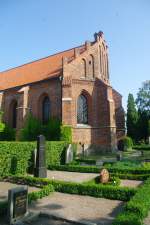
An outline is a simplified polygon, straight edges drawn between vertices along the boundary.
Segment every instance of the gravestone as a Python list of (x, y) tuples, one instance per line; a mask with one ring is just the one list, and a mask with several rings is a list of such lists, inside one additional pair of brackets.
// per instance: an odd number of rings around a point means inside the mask
[(109, 173), (107, 169), (102, 169), (100, 172), (100, 183), (108, 183), (109, 179)]
[(72, 162), (73, 160), (73, 151), (72, 146), (70, 143), (66, 151), (65, 163), (67, 164)]
[(28, 190), (27, 186), (21, 186), (23, 187), (19, 187), (8, 190), (8, 220), (9, 224), (13, 224), (21, 220), (26, 216), (27, 216), (28, 212)]
[(121, 152), (117, 152), (116, 157), (117, 161), (121, 161), (122, 159), (122, 153)]
[(36, 160), (36, 166), (34, 171), (34, 175), (35, 177), (46, 178), (47, 176), (46, 161), (46, 154), (45, 141), (45, 137), (43, 135), (39, 135), (37, 138), (37, 145)]
[(96, 160), (96, 166), (103, 166), (103, 163), (105, 163), (101, 160)]

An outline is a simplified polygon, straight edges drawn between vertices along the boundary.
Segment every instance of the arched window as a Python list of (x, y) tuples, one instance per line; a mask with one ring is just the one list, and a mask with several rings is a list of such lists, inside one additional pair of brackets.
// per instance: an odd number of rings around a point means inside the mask
[(81, 62), (81, 77), (86, 77), (86, 63), (85, 59), (82, 59)]
[(84, 95), (80, 95), (78, 98), (77, 105), (77, 123), (80, 124), (88, 124), (88, 106), (86, 97)]
[(11, 109), (12, 113), (12, 128), (16, 128), (17, 126), (17, 101), (14, 101), (12, 104), (12, 111)]
[(45, 125), (48, 121), (50, 117), (50, 101), (48, 97), (47, 96), (43, 99), (42, 106), (42, 120)]

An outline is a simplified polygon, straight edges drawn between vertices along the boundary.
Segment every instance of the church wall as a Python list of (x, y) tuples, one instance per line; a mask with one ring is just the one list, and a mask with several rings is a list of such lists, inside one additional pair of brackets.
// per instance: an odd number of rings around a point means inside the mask
[[(29, 111), (37, 118), (40, 119), (42, 118), (41, 112), (42, 108), (42, 97), (47, 96), (49, 97), (50, 101), (51, 116), (54, 117), (61, 119), (61, 84), (59, 80), (57, 79), (52, 79), (47, 81), (37, 83), (30, 85), (29, 86), (27, 95), (25, 97), (24, 87), (17, 87), (19, 88), (10, 89), (4, 92), (3, 100), (3, 104), (2, 111), (4, 111), (4, 121), (11, 126), (12, 126), (12, 113), (11, 104), (13, 101), (17, 101), (17, 129), (18, 129), (22, 128), (24, 121), (26, 115), (24, 115), (24, 109), (26, 113)], [(25, 107), (25, 103), (26, 101), (27, 105)]]

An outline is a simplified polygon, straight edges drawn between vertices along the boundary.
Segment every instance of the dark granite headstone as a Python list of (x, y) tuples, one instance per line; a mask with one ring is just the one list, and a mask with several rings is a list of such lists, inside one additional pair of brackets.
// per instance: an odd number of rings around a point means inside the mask
[(28, 190), (27, 186), (21, 186), (23, 187), (19, 187), (11, 189), (8, 192), (8, 220), (9, 224), (12, 224), (17, 222), (24, 218), (28, 213)]
[(36, 161), (36, 166), (34, 171), (34, 175), (35, 177), (46, 178), (47, 176), (46, 161), (46, 154), (45, 141), (45, 137), (43, 135), (39, 135), (37, 138), (37, 146)]

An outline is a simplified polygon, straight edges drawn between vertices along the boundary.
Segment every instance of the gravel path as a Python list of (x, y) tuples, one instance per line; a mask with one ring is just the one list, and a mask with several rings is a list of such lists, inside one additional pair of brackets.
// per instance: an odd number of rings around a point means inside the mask
[(123, 202), (122, 201), (114, 200), (110, 200), (101, 198), (97, 198), (86, 196), (73, 195), (55, 192), (55, 193), (49, 196), (32, 203), (28, 208), (32, 211), (43, 211), (59, 217), (62, 217), (66, 219), (71, 220), (70, 219), (75, 221), (84, 222), (88, 221), (91, 222), (101, 225), (110, 225), (117, 214), (121, 211), (123, 206)]
[(121, 182), (120, 186), (133, 187), (137, 187), (143, 184), (143, 181), (131, 180), (121, 180)]
[[(8, 196), (8, 190), (12, 188), (18, 187), (19, 186), (23, 186), (21, 185), (15, 184), (7, 182), (0, 182), (0, 201), (2, 201), (7, 200)], [(33, 187), (28, 186), (28, 191), (31, 192), (35, 191), (39, 191), (39, 188)]]
[(97, 176), (99, 175), (96, 173), (84, 173), (72, 172), (60, 171), (56, 171), (48, 170), (47, 173), (47, 178), (52, 179), (67, 181), (74, 182), (82, 183), (82, 182), (90, 180), (96, 177)]
[[(54, 171), (48, 170), (47, 172), (47, 176), (49, 179), (53, 179), (65, 181), (76, 182), (80, 183), (91, 180), (92, 179), (99, 175), (98, 173), (82, 173), (74, 172), (58, 171)], [(121, 182), (120, 186), (135, 187), (137, 187), (143, 183), (143, 181), (131, 180), (123, 179), (125, 180), (121, 180)]]
[(150, 212), (149, 212), (147, 217), (146, 217), (144, 221), (144, 225), (150, 225)]

